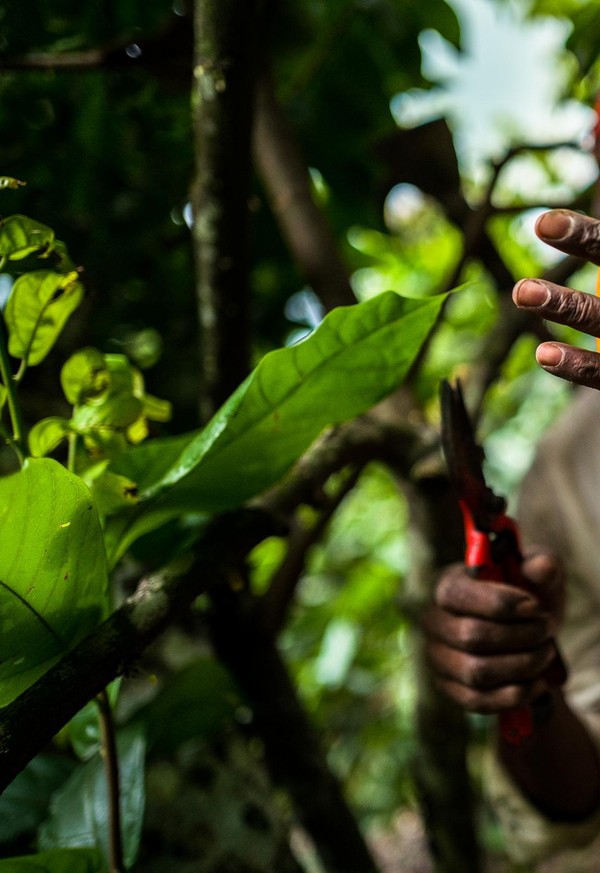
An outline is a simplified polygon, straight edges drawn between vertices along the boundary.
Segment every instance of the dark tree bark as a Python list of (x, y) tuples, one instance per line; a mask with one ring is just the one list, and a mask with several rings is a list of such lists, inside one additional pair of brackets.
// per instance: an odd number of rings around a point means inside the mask
[(195, 37), (192, 94), (192, 107), (196, 161), (196, 176), (192, 191), (193, 231), (196, 271), (196, 290), (199, 320), (203, 389), (200, 404), (202, 418), (207, 420), (247, 375), (250, 361), (250, 328), (248, 267), (251, 160), (250, 153), (254, 83), (254, 65), (258, 0), (196, 0), (194, 21)]
[(328, 765), (318, 737), (307, 716), (270, 633), (262, 631), (261, 624), (257, 619), (256, 602), (247, 592), (236, 592), (222, 586), (213, 595), (211, 630), (215, 648), (221, 659), (231, 671), (253, 710), (256, 731), (263, 741), (265, 756), (273, 779), (289, 793), (299, 820), (311, 837), (328, 873), (378, 873), (378, 869), (370, 854), (356, 821), (345, 800), (340, 784)]
[[(463, 713), (435, 687), (422, 650), (422, 642), (417, 623), (415, 668), (418, 693), (416, 714), (417, 732), (417, 752), (414, 762), (414, 776), (425, 824), (430, 850), (436, 873), (479, 873), (482, 864), (474, 820), (474, 799), (467, 766), (468, 727)], [(428, 600), (439, 569), (462, 558), (462, 525), (455, 496), (444, 474), (420, 477), (409, 490), (408, 498), (411, 508), (411, 534), (413, 552), (408, 606), (418, 615)]]
[(292, 129), (276, 96), (274, 83), (268, 71), (263, 69), (257, 79), (254, 136), (254, 158), (258, 173), (268, 195), (272, 210), (291, 255), (304, 279), (320, 298), (327, 309), (355, 303), (356, 299), (350, 284), (348, 270), (342, 259), (325, 216), (314, 200), (308, 169)]
[[(419, 731), (415, 776), (432, 855), (438, 873), (476, 873), (479, 869), (479, 852), (473, 817), (473, 797), (466, 765), (467, 731), (464, 715), (439, 694), (432, 684), (422, 653), (418, 649), (415, 660), (418, 682), (417, 722)], [(292, 131), (275, 96), (273, 82), (262, 73), (258, 81), (254, 147), (255, 160), (283, 235), (303, 275), (328, 307), (350, 303), (353, 297), (348, 273), (327, 223), (311, 195), (307, 170)], [(462, 530), (455, 500), (449, 493), (447, 480), (441, 476), (431, 481), (421, 480), (410, 501), (413, 528), (419, 541), (413, 559), (418, 601), (425, 602), (431, 591), (435, 569), (461, 557)], [(410, 399), (404, 393), (393, 395), (377, 412), (402, 425)], [(390, 460), (401, 483), (410, 475), (406, 466)], [(413, 439), (424, 447), (426, 436), (414, 430)]]

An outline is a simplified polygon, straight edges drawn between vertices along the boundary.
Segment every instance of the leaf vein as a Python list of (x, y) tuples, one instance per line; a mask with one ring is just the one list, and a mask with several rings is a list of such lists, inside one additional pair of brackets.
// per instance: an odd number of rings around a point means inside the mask
[(29, 601), (10, 586), (0, 579), (0, 586), (11, 594), (35, 616), (38, 620), (46, 629), (63, 650), (66, 648), (64, 641), (61, 637), (42, 615), (33, 606)]

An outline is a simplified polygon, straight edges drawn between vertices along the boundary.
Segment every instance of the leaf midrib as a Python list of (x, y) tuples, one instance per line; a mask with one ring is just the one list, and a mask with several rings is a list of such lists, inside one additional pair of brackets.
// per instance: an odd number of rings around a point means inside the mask
[[(377, 337), (378, 334), (384, 331), (394, 324), (397, 319), (392, 322), (387, 322), (381, 325), (373, 331), (363, 336), (358, 343), (347, 344), (342, 347), (326, 358), (322, 358), (306, 377), (301, 378), (310, 378), (322, 368), (327, 366), (339, 356), (345, 353), (351, 348), (355, 348), (372, 339)], [(266, 412), (262, 412), (252, 420), (241, 434), (234, 433), (230, 438), (220, 441), (219, 451), (223, 450), (233, 443), (237, 439), (247, 435), (250, 431), (255, 429), (267, 419), (275, 407), (271, 407), (270, 411)], [(281, 406), (303, 387), (303, 382), (298, 382), (277, 402), (277, 406)], [(143, 506), (151, 506), (152, 502), (164, 493), (164, 488), (161, 488), (143, 502)], [(190, 470), (179, 478), (169, 483), (166, 487), (175, 485), (192, 472)], [(255, 378), (251, 380), (245, 393), (244, 399), (258, 375), (258, 368), (255, 372)], [(209, 447), (204, 454), (197, 461), (198, 466), (211, 451), (212, 447)], [(184, 449), (172, 466), (171, 469), (175, 468), (185, 449)], [(415, 309), (409, 313), (407, 317), (411, 316), (419, 310)], [(423, 305), (431, 302), (431, 299), (423, 301)], [(218, 436), (212, 446), (216, 445), (219, 438)], [(143, 495), (140, 498), (140, 505), (143, 500)], [(263, 396), (265, 392), (260, 389)], [(339, 331), (335, 333), (339, 337)], [(236, 412), (239, 413), (239, 406)]]

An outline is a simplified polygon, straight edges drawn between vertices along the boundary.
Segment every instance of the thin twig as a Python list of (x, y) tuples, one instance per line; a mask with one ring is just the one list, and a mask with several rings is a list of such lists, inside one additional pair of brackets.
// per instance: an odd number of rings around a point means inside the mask
[(263, 596), (259, 604), (260, 620), (263, 628), (274, 637), (279, 633), (284, 623), (288, 608), (293, 599), (301, 575), (305, 567), (307, 554), (312, 547), (320, 541), (334, 513), (355, 486), (363, 469), (362, 466), (350, 471), (336, 493), (330, 498), (314, 524), (309, 527), (302, 525), (297, 518), (291, 523), (288, 539), (288, 549), (282, 561), (272, 575), (268, 590)]
[(116, 742), (115, 727), (110, 702), (105, 689), (96, 696), (96, 702), (98, 707), (101, 738), (101, 752), (104, 762), (108, 794), (109, 824), (109, 853), (111, 868), (111, 873), (120, 873), (124, 870), (122, 832), (121, 825), (119, 761)]
[(7, 401), (13, 432), (13, 439), (10, 444), (15, 450), (21, 463), (28, 454), (25, 438), (25, 428), (19, 403), (16, 394), (16, 388), (8, 355), (4, 318), (0, 314), (0, 374), (7, 393)]

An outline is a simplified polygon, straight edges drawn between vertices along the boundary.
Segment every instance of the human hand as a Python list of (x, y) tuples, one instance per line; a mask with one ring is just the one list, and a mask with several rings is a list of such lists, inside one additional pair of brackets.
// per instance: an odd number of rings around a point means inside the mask
[(562, 619), (564, 604), (564, 579), (557, 560), (547, 552), (537, 552), (523, 562), (523, 574), (530, 584), (530, 592), (507, 584), (470, 578), (463, 565), (453, 565), (442, 574), (436, 586), (433, 602), (424, 615), (423, 624), (427, 656), (436, 682), (446, 694), (464, 709), (488, 714), (516, 708), (529, 703), (549, 688), (542, 674), (557, 655), (553, 640)]
[[(513, 299), (517, 306), (539, 314), (542, 318), (573, 327), (593, 336), (600, 336), (600, 298), (590, 294), (562, 287), (548, 281), (539, 279), (522, 279), (513, 289)], [(543, 214), (537, 221), (535, 230), (541, 240), (564, 252), (600, 265), (600, 221), (571, 211), (556, 209)], [(558, 342), (545, 342), (539, 346), (536, 352), (537, 361), (546, 371), (572, 382), (600, 389), (600, 354)]]

